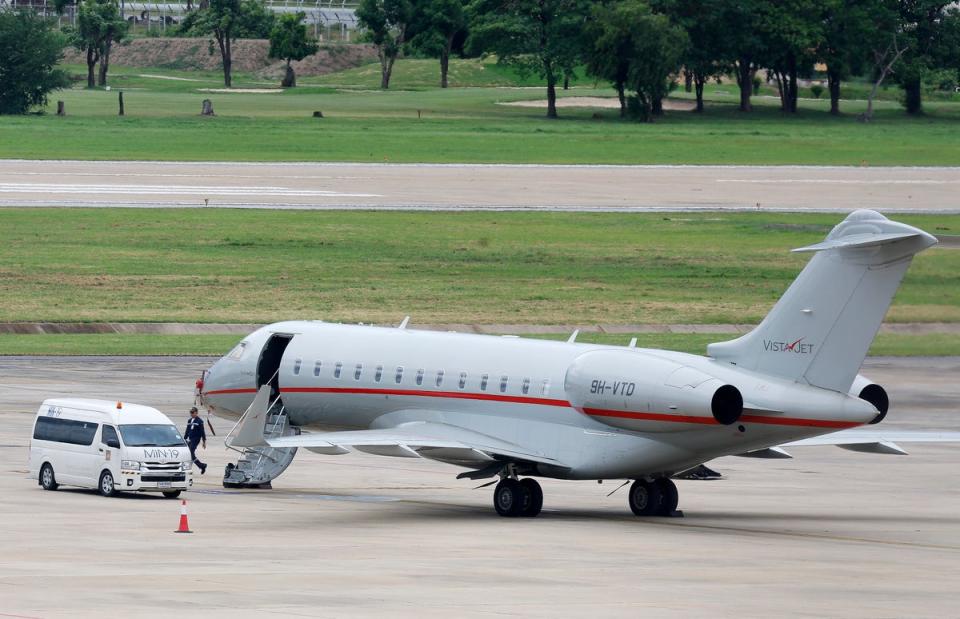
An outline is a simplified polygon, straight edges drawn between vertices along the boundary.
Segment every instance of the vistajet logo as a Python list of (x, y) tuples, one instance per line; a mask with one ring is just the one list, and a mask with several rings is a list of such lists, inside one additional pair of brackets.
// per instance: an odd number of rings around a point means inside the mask
[(814, 344), (803, 343), (804, 337), (792, 342), (768, 340), (763, 340), (764, 347), (765, 351), (772, 352), (779, 352), (799, 354), (811, 354), (814, 348)]

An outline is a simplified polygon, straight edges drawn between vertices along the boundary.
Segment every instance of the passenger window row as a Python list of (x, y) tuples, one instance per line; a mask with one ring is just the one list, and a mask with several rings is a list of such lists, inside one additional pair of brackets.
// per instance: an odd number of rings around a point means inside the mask
[[(520, 385), (520, 392), (524, 395), (529, 395), (531, 390), (531, 381), (530, 377), (524, 377)], [(438, 369), (434, 379), (434, 386), (438, 388), (443, 386), (446, 372), (442, 369)], [(509, 377), (502, 374), (499, 378), (499, 393), (506, 393), (509, 385)], [(460, 371), (457, 385), (460, 390), (465, 390), (467, 386), (468, 376), (467, 372)], [(485, 373), (480, 376), (479, 383), (479, 391), (487, 392), (490, 375)], [(375, 383), (379, 383), (383, 380), (384, 365), (376, 365), (373, 378)], [(338, 360), (334, 365), (333, 374), (333, 379), (341, 379), (344, 364)], [(398, 385), (403, 383), (404, 366), (397, 366), (395, 370), (394, 381)], [(550, 383), (549, 379), (543, 379), (540, 385), (539, 395), (544, 396), (549, 395)], [(353, 379), (359, 381), (363, 375), (364, 363), (357, 363), (354, 368)], [(424, 368), (419, 368), (416, 373), (414, 381), (416, 385), (422, 386), (426, 372)], [(319, 377), (324, 366), (322, 361), (316, 360), (314, 366), (313, 373), (314, 377)], [(295, 359), (293, 366), (293, 375), (299, 375), (302, 367), (302, 359)]]

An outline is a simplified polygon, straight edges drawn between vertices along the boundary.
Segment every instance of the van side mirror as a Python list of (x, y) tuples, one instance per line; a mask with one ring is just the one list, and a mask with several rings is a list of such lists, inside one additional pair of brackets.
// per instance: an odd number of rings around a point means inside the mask
[(106, 445), (111, 448), (115, 448), (119, 449), (121, 447), (118, 439), (116, 438), (108, 438), (105, 442)]

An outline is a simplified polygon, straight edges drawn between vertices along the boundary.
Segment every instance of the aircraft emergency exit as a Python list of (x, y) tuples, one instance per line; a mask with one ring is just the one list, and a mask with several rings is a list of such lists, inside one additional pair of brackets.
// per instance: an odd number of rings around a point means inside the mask
[(466, 468), (457, 478), (499, 478), (492, 502), (502, 516), (537, 516), (544, 498), (536, 477), (576, 480), (634, 480), (628, 495), (630, 509), (639, 516), (669, 515), (677, 509), (678, 491), (672, 479), (719, 456), (789, 457), (785, 445), (832, 444), (858, 451), (904, 453), (894, 441), (960, 441), (960, 433), (887, 432), (857, 427), (880, 423), (889, 412), (886, 390), (857, 373), (913, 255), (937, 243), (932, 235), (869, 210), (854, 211), (821, 242), (793, 251), (813, 253), (812, 259), (756, 329), (735, 340), (708, 345), (707, 356), (638, 348), (456, 333), (393, 328), (300, 321), (275, 323), (253, 332), (206, 372), (200, 398), (212, 413), (238, 420), (228, 444), (247, 451), (248, 470), (234, 481), (270, 479), (284, 469), (300, 446), (320, 454), (345, 454), (352, 450), (387, 456), (431, 459)]

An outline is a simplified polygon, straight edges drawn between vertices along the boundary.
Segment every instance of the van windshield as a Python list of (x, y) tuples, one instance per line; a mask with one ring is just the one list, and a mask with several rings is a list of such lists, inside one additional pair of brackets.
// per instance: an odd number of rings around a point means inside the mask
[(129, 447), (162, 447), (185, 446), (184, 441), (176, 427), (172, 425), (158, 424), (128, 424), (119, 426), (124, 444)]

